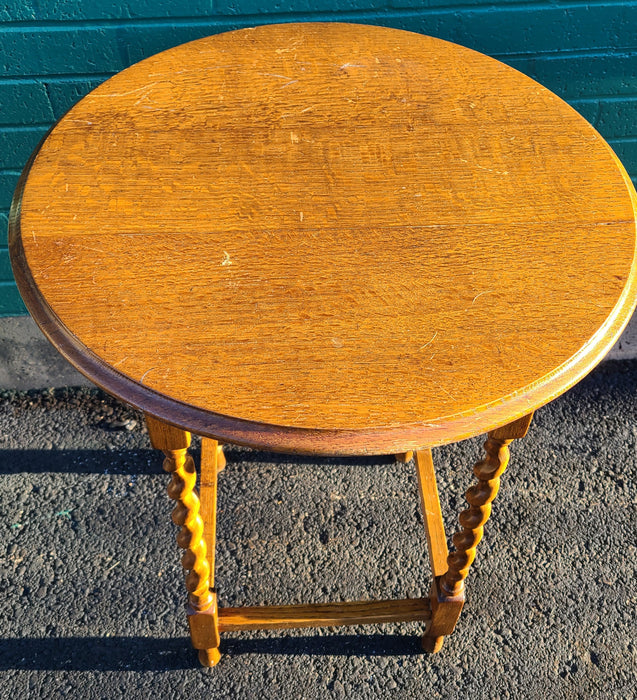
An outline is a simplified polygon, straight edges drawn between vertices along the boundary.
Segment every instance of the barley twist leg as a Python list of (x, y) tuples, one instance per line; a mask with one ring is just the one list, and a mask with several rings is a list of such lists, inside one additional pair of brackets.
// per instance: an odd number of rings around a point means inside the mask
[[(172, 515), (173, 522), (181, 528), (177, 536), (177, 543), (185, 552), (182, 558), (182, 565), (187, 572), (186, 587), (188, 594), (188, 618), (193, 646), (198, 649), (201, 663), (210, 667), (219, 661), (219, 639), (217, 619), (217, 600), (215, 592), (211, 588), (213, 580), (210, 560), (208, 560), (203, 518), (200, 513), (201, 506), (198, 494), (195, 488), (197, 475), (194, 462), (188, 451), (190, 443), (190, 433), (146, 415), (146, 421), (152, 445), (166, 456), (162, 467), (172, 476), (168, 488), (168, 496), (176, 502)], [(215, 465), (213, 487), (216, 495), (216, 469), (220, 452), (215, 441), (214, 446)], [(211, 485), (206, 484), (208, 491)]]
[(442, 592), (450, 596), (457, 596), (462, 592), (469, 569), (475, 558), (477, 546), (483, 535), (484, 526), (491, 513), (491, 504), (498, 492), (500, 483), (500, 477), (506, 468), (509, 460), (509, 445), (513, 440), (492, 438), (490, 435), (484, 445), (487, 457), (476, 464), (473, 471), (478, 480), (478, 484), (471, 486), (466, 493), (466, 499), (470, 507), (459, 515), (459, 522), (463, 529), (452, 537), (455, 549), (448, 557), (448, 570), (442, 578), (441, 583)]
[(443, 575), (434, 578), (430, 595), (432, 610), (432, 620), (422, 641), (424, 650), (435, 652), (441, 648), (445, 636), (452, 632), (458, 619), (464, 603), (464, 582), (476, 554), (476, 548), (482, 537), (484, 526), (491, 513), (491, 504), (499, 491), (500, 477), (507, 467), (509, 459), (509, 446), (514, 439), (525, 437), (531, 422), (533, 414), (531, 413), (489, 433), (485, 446), (486, 456), (474, 466), (473, 472), (479, 481), (465, 493), (470, 507), (460, 514), (459, 519), (462, 529), (452, 537), (455, 549), (447, 558), (447, 570)]
[(177, 502), (172, 514), (172, 521), (181, 528), (177, 536), (177, 544), (186, 551), (182, 558), (182, 567), (189, 572), (186, 577), (186, 588), (189, 593), (189, 604), (196, 611), (206, 610), (214, 601), (209, 589), (210, 567), (206, 557), (206, 546), (203, 537), (204, 524), (199, 514), (200, 502), (195, 487), (197, 475), (193, 459), (186, 449), (165, 451), (166, 457), (163, 464), (164, 470), (173, 476), (168, 488), (168, 496)]
[(483, 527), (491, 512), (491, 503), (497, 493), (499, 485), (499, 477), (506, 467), (509, 455), (508, 446), (511, 440), (494, 439), (491, 434), (484, 445), (488, 456), (474, 466), (474, 473), (479, 480), (478, 484), (469, 488), (465, 496), (471, 506), (460, 514), (459, 519), (463, 529), (452, 537), (456, 549), (447, 556), (447, 571), (439, 577), (434, 579), (430, 596), (432, 607), (432, 616), (431, 623), (422, 639), (422, 648), (431, 653), (439, 652), (443, 644), (444, 637), (452, 632), (458, 619), (464, 603), (464, 582), (476, 553), (476, 547), (482, 537)]

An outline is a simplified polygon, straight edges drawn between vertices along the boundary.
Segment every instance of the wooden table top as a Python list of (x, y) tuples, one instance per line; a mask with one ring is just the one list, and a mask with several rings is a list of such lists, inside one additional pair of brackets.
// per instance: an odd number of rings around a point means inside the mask
[(379, 27), (319, 22), (268, 26), (211, 36), (158, 54), (114, 76), (82, 100), (57, 123), (28, 165), (18, 187), (10, 221), (10, 246), (17, 280), (30, 312), (59, 350), (99, 386), (158, 417), (209, 436), (277, 450), (334, 454), (395, 452), (454, 441), (502, 425), (551, 400), (585, 375), (613, 345), (634, 309), (637, 285), (635, 191), (616, 156), (593, 128), (561, 99), (519, 72), (471, 50), (430, 37)]

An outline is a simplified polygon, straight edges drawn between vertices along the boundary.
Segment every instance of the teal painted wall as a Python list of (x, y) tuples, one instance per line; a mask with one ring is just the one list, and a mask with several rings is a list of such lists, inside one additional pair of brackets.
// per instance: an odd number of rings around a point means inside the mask
[(423, 0), (118, 0), (11, 0), (0, 5), (0, 316), (26, 313), (12, 278), (7, 251), (7, 216), (13, 190), (28, 156), (48, 127), (82, 96), (112, 74), (153, 53), (202, 36), (251, 25), (289, 21), (336, 20), (385, 25), (429, 34), (463, 44), (504, 61), (546, 85), (580, 111), (610, 143), (637, 182), (637, 0)]

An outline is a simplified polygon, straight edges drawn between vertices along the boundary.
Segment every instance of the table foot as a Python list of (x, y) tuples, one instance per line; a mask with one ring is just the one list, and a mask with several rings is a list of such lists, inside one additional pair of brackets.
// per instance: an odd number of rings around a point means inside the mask
[(434, 637), (426, 635), (421, 638), (421, 645), (424, 651), (431, 653), (436, 653), (440, 651), (443, 645), (444, 640), (444, 636), (440, 636)]
[(201, 665), (205, 667), (212, 667), (216, 665), (219, 661), (221, 657), (219, 649), (216, 647), (208, 649), (202, 649), (198, 650), (198, 657)]

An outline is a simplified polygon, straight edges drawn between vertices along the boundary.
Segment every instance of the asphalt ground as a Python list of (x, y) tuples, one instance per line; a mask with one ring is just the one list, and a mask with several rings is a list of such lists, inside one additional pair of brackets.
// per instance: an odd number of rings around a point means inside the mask
[[(0, 393), (0, 698), (294, 698), (636, 698), (637, 656), (637, 360), (604, 363), (573, 390), (538, 412), (527, 439), (517, 442), (467, 584), (467, 603), (456, 630), (436, 656), (419, 653), (420, 624), (407, 624), (328, 629), (224, 634), (221, 663), (213, 669), (200, 668), (188, 639), (182, 574), (160, 455), (151, 450), (140, 416), (97, 390), (83, 387)], [(227, 469), (220, 475), (217, 580), (221, 606), (426, 596), (430, 574), (413, 464), (396, 464), (391, 457), (320, 459), (271, 454), (230, 446)], [(483, 440), (477, 438), (434, 451), (448, 533), (452, 531)]]

